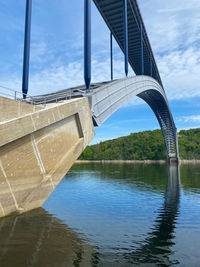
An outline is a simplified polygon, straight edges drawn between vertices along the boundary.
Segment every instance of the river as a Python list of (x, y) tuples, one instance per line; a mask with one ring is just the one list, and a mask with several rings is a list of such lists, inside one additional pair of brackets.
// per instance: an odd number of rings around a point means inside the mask
[(53, 266), (58, 267), (83, 266), (87, 267), (96, 266), (200, 266), (200, 165), (183, 165), (179, 167), (173, 166), (169, 168), (165, 165), (151, 164), (114, 164), (89, 163), (85, 164), (75, 164), (46, 202), (43, 207), (19, 216), (11, 216), (0, 220), (0, 267), (24, 267), (31, 266), (38, 267)]

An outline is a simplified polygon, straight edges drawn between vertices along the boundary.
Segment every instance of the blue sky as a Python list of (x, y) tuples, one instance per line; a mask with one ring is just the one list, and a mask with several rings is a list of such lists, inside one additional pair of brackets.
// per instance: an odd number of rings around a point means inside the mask
[[(200, 0), (170, 0), (166, 1), (154, 0), (138, 0), (149, 37), (174, 118), (178, 129), (184, 129), (200, 127)], [(58, 0), (33, 0), (32, 29), (29, 94), (33, 95), (45, 93), (76, 85), (83, 84), (83, 0)], [(20, 91), (21, 87), (25, 6), (25, 0), (0, 0), (0, 53), (1, 57), (0, 64), (0, 84)], [(124, 106), (104, 123), (101, 127), (96, 128), (96, 136), (93, 143), (144, 130), (151, 130), (160, 128), (150, 108), (136, 97)], [(109, 31), (94, 5), (92, 5), (92, 82), (108, 80), (110, 76), (109, 63)], [(124, 77), (123, 54), (114, 42), (114, 78)], [(128, 75), (135, 75), (132, 71)]]

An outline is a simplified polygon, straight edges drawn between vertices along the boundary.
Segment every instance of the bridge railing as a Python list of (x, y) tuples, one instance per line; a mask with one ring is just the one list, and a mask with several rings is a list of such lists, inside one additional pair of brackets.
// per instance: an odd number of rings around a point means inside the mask
[(1, 86), (0, 87), (0, 96), (1, 96), (11, 99), (15, 100), (22, 101), (23, 96), (22, 92), (18, 91), (15, 90), (7, 87)]
[(86, 93), (85, 91), (75, 88), (66, 89), (64, 92), (52, 94), (53, 95), (43, 96), (34, 96), (34, 97), (28, 94), (26, 94), (26, 98), (24, 100), (24, 93), (21, 92), (7, 87), (1, 86), (0, 87), (0, 96), (8, 98), (16, 101), (23, 102), (30, 104), (39, 106), (43, 108), (46, 108), (47, 104), (52, 103), (57, 103), (62, 100), (67, 100), (72, 98), (73, 97), (81, 96)]
[(26, 94), (26, 98), (30, 101), (26, 101), (23, 99), (24, 95), (22, 92), (6, 87), (2, 86), (0, 86), (0, 96), (3, 97), (9, 98), (9, 99), (21, 102), (27, 102), (31, 104), (34, 104), (34, 100), (33, 97), (28, 94)]
[(27, 95), (26, 100), (22, 99), (21, 100), (27, 103), (33, 104), (34, 105), (38, 105), (45, 108), (47, 105), (48, 104), (53, 103), (57, 103), (64, 100), (68, 100), (77, 97), (81, 97), (87, 93), (87, 94), (92, 92), (92, 90), (87, 91), (74, 88), (68, 88), (70, 89), (66, 89), (64, 92), (58, 93), (53, 93), (52, 95), (50, 94), (46, 96), (38, 96), (31, 97), (33, 96), (28, 96)]

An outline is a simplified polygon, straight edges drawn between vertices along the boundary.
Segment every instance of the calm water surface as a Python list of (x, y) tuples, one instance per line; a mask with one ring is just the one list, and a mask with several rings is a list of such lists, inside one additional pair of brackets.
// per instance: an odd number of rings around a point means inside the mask
[(200, 165), (182, 165), (180, 169), (174, 166), (169, 169), (163, 165), (95, 164), (76, 164), (70, 171), (43, 206), (42, 208), (16, 217), (11, 217), (0, 220), (0, 267), (47, 266), (84, 266), (88, 267), (95, 266), (200, 266)]

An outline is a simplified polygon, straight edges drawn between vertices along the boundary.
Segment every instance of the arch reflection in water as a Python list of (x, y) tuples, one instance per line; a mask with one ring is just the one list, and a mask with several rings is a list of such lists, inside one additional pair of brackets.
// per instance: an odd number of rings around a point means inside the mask
[(179, 213), (180, 187), (180, 175), (179, 166), (173, 165), (168, 167), (168, 181), (164, 200), (164, 204), (162, 208), (158, 211), (158, 215), (153, 228), (151, 232), (150, 231), (140, 247), (131, 253), (124, 254), (124, 258), (131, 264), (138, 263), (143, 263), (160, 264), (163, 266), (170, 266), (173, 264), (178, 264), (177, 260), (173, 261), (169, 258), (173, 254), (172, 247), (174, 244), (173, 239), (175, 238), (174, 231), (176, 227), (176, 224)]
[(83, 239), (78, 238), (77, 234), (74, 232), (59, 220), (47, 213), (44, 209), (41, 208), (19, 216), (6, 218), (0, 220), (0, 267), (25, 267), (32, 266), (36, 267), (47, 266), (92, 266), (95, 260), (94, 248), (85, 243)]

